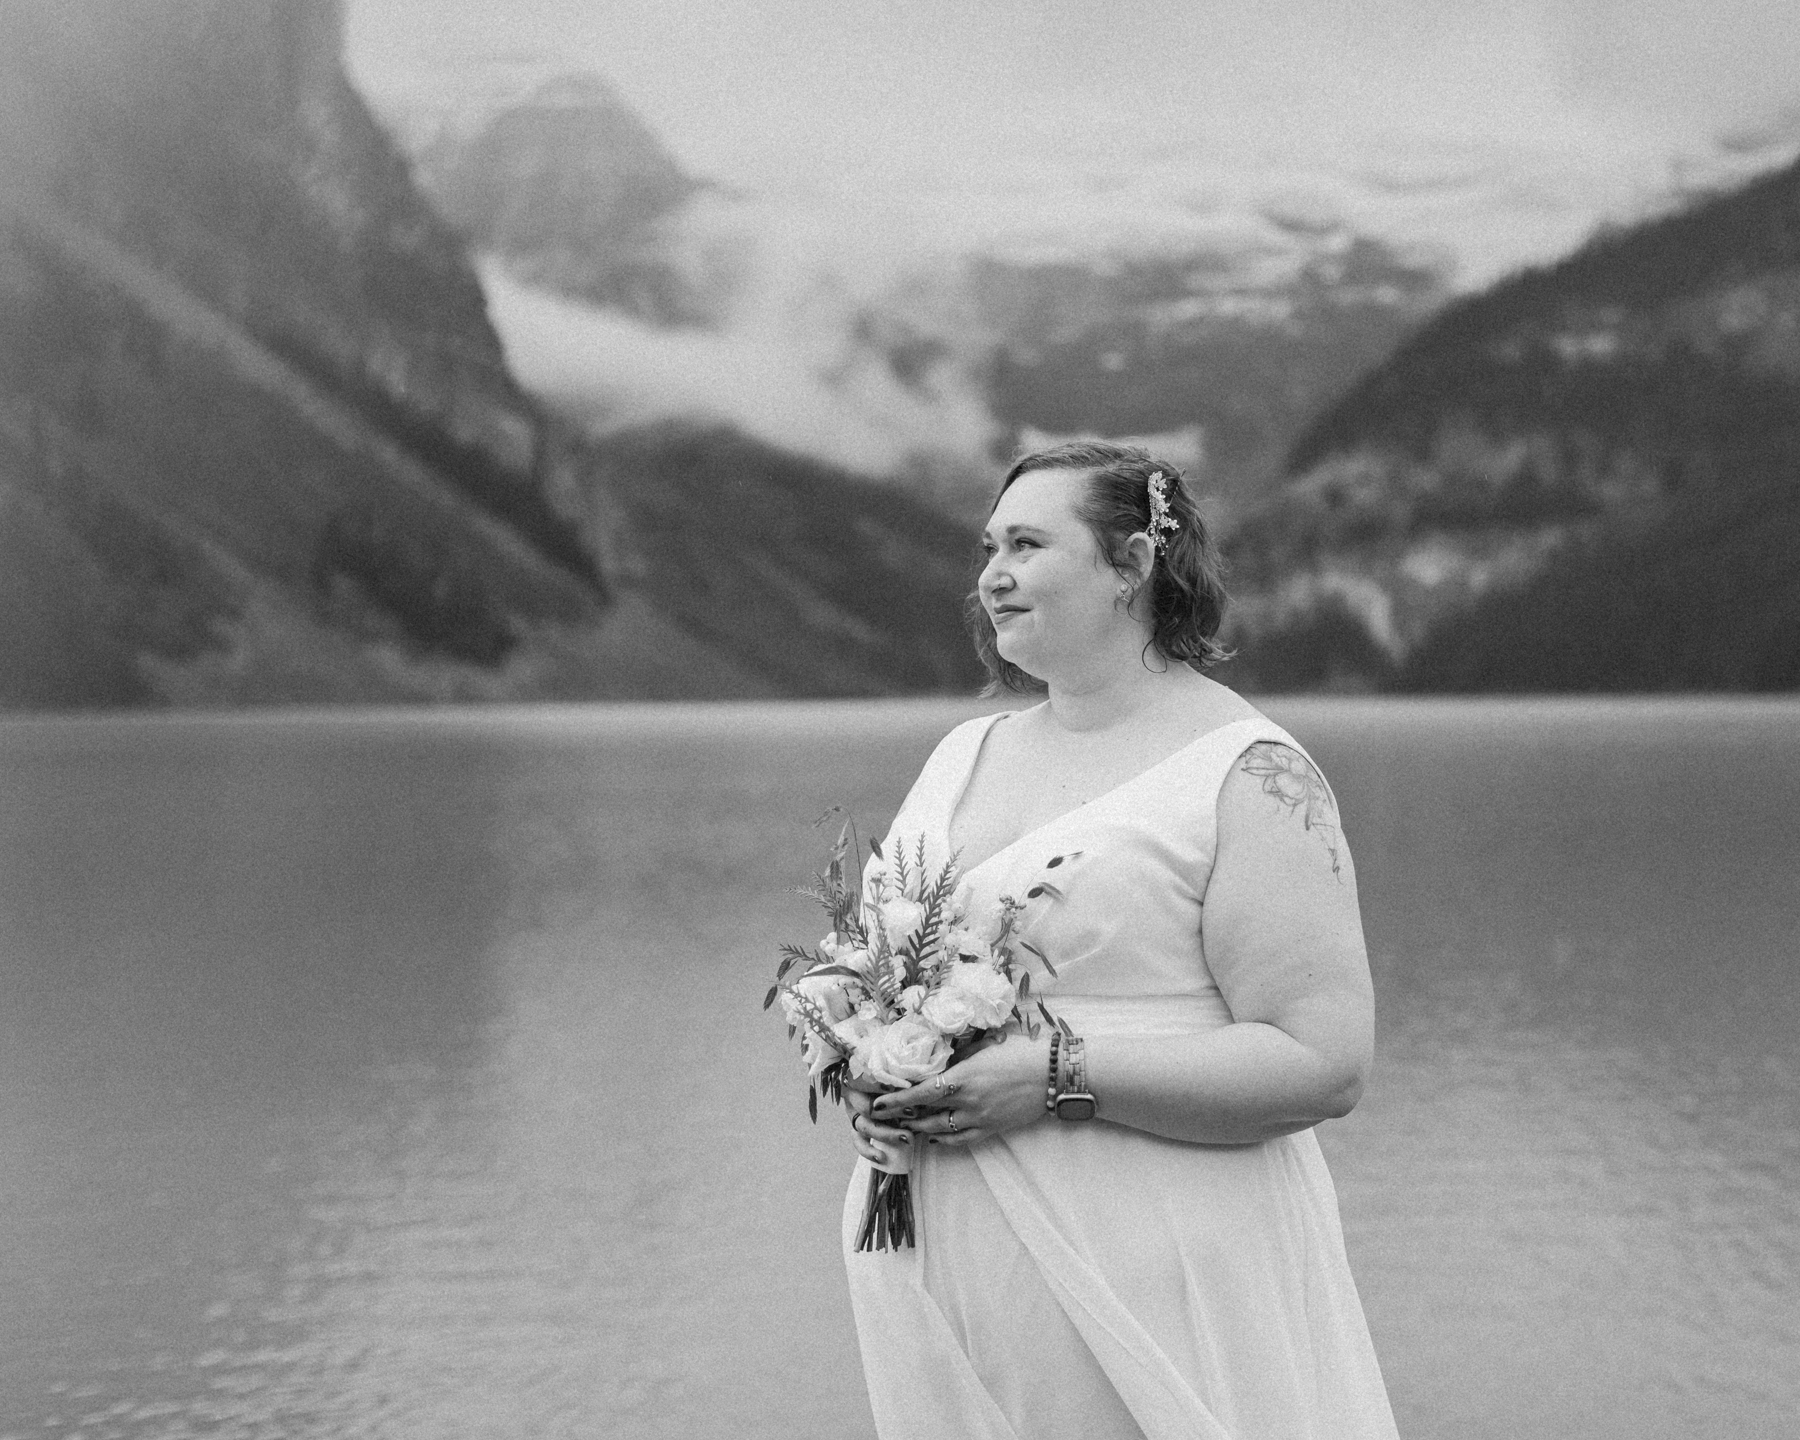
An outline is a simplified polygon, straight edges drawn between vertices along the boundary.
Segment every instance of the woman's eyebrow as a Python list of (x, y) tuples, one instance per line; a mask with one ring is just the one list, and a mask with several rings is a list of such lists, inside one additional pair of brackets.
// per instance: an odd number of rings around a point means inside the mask
[[(1021, 533), (1030, 532), (1041, 534), (1049, 533), (1046, 528), (1026, 523), (1016, 522), (1007, 526), (1002, 533), (1007, 538), (1011, 538)], [(985, 528), (982, 533), (982, 539), (992, 539), (992, 533)]]

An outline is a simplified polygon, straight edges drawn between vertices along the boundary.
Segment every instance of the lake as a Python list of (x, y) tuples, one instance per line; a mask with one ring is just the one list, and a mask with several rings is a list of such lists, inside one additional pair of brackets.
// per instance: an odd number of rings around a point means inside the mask
[[(645, 706), (0, 721), (0, 1437), (654, 1437), (870, 1437), (836, 1237), (850, 1154), (841, 1117), (807, 1123), (801, 1070), (778, 1022), (759, 1009), (779, 940), (813, 936), (815, 912), (785, 892), (819, 861), (818, 813), (838, 803), (881, 830), (935, 739), (975, 703)], [(1377, 1069), (1360, 1108), (1319, 1131), (1340, 1190), (1348, 1245), (1399, 1420), (1408, 1440), (1703, 1440), (1800, 1433), (1800, 700), (1269, 702), (1333, 777), (1358, 863), (1380, 1015)]]

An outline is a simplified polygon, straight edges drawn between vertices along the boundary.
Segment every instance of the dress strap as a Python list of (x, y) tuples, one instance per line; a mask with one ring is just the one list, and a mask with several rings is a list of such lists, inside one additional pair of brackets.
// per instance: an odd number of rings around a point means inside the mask
[(1298, 741), (1280, 725), (1259, 714), (1226, 724), (1203, 737), (1197, 748), (1203, 757), (1202, 770), (1216, 774), (1216, 781), (1207, 788), (1215, 798), (1231, 769), (1252, 746), (1259, 743), (1274, 743), (1293, 750), (1303, 758), (1323, 783), (1334, 808), (1337, 804), (1335, 794), (1318, 764)]

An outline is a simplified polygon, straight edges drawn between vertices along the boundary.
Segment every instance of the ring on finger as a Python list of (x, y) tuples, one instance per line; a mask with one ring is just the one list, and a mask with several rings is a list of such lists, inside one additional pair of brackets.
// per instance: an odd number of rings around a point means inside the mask
[(864, 1134), (862, 1127), (862, 1115), (858, 1112), (852, 1112), (851, 1119), (851, 1125), (854, 1132), (860, 1136)]

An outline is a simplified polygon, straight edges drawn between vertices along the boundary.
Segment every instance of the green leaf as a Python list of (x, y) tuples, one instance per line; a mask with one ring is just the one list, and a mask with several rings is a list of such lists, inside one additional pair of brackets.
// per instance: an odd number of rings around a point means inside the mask
[(762, 1008), (766, 1010), (770, 1008), (779, 992), (780, 986), (777, 984), (770, 987), (765, 997)]
[(872, 838), (870, 842), (870, 849), (873, 855), (877, 858), (885, 858), (879, 841)]
[(817, 1090), (809, 1084), (808, 1097), (808, 1103), (809, 1113), (812, 1123), (816, 1124), (818, 1117), (818, 1103)]
[(1038, 958), (1045, 967), (1047, 972), (1054, 978), (1058, 977), (1058, 973), (1055, 967), (1048, 959), (1047, 955), (1039, 948), (1021, 938), (1018, 943), (1025, 949)]

